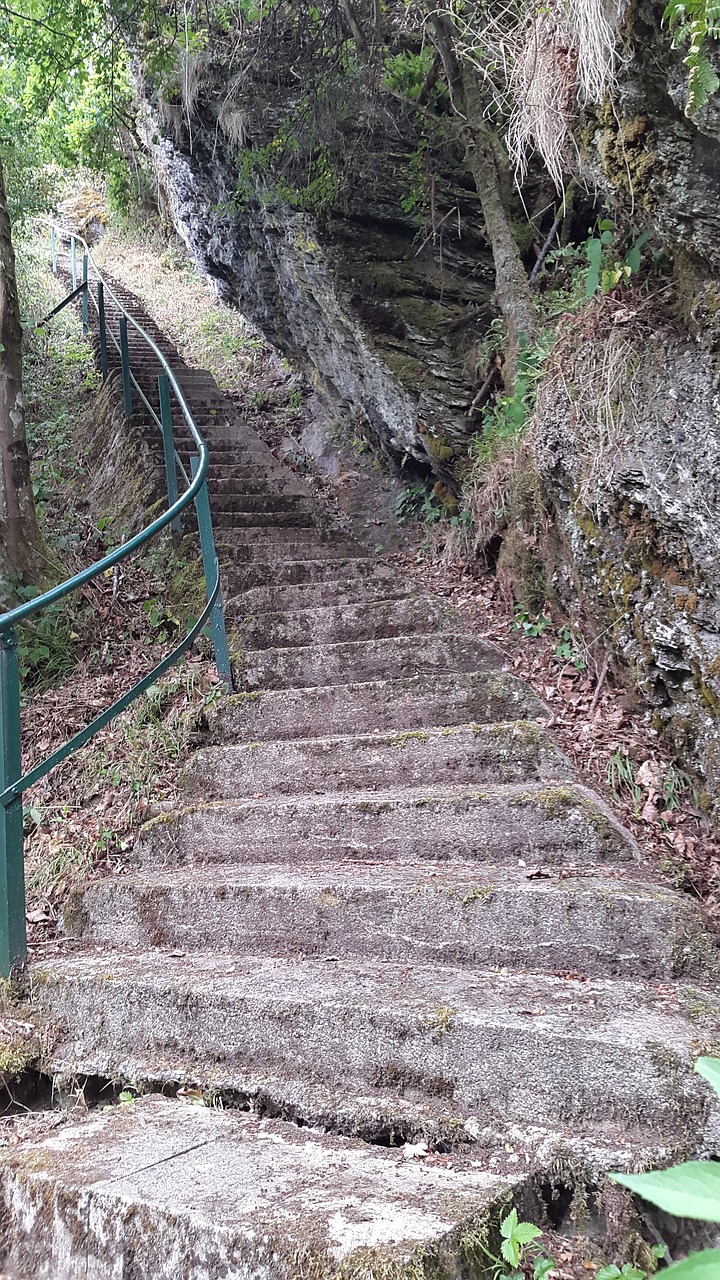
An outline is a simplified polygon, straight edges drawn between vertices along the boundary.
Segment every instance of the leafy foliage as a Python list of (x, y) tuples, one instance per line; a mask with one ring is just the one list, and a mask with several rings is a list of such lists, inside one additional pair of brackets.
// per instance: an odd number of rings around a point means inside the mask
[[(716, 1223), (720, 1222), (720, 1165), (712, 1161), (690, 1161), (671, 1168), (633, 1175), (616, 1173), (611, 1175), (612, 1180), (627, 1188), (671, 1215)], [(685, 1260), (670, 1267), (665, 1274), (675, 1280), (709, 1280), (720, 1273), (720, 1248), (692, 1254)], [(695, 1064), (695, 1070), (707, 1080), (720, 1096), (720, 1060), (702, 1056)]]
[(684, 61), (689, 70), (686, 114), (690, 115), (705, 104), (720, 86), (720, 80), (709, 59), (708, 52), (708, 40), (720, 38), (720, 0), (669, 0), (664, 13), (663, 20), (673, 32), (673, 48), (685, 44), (689, 45), (689, 51)]

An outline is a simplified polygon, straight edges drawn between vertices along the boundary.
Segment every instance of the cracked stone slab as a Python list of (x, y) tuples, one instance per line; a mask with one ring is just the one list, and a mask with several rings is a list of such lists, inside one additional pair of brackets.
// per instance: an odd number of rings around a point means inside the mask
[(690, 897), (631, 876), (573, 875), (456, 862), (434, 863), (346, 862), (329, 864), (262, 864), (234, 869), (218, 865), (141, 874), (105, 877), (75, 891), (64, 911), (66, 932), (85, 943), (143, 951), (152, 947), (274, 956), (361, 956), (488, 968), (506, 966), (553, 973), (564, 972), (665, 981), (684, 976), (712, 982), (720, 977), (717, 952), (708, 939), (701, 909)]
[(0, 1153), (0, 1212), (14, 1224), (0, 1243), (0, 1265), (18, 1280), (218, 1280), (296, 1280), (301, 1274), (327, 1280), (406, 1275), (451, 1280), (474, 1276), (478, 1228), (497, 1222), (520, 1177), (501, 1177), (477, 1168), (456, 1169), (404, 1159), (398, 1152), (237, 1113), (225, 1113), (153, 1096), (110, 1109), (55, 1131), (51, 1136)]
[(377, 858), (446, 861), (459, 859), (481, 863), (518, 862), (566, 867), (623, 864), (639, 859), (638, 847), (596, 795), (577, 785), (524, 784), (485, 789), (424, 787), (288, 799), (198, 803), (153, 819), (144, 825), (134, 851), (136, 859), (147, 868), (182, 864), (298, 862)]

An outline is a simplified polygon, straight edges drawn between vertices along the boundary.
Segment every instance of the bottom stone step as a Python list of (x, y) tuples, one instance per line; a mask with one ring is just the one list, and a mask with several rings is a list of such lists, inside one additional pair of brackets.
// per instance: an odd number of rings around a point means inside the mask
[(451, 1168), (399, 1159), (397, 1152), (303, 1129), (290, 1124), (216, 1111), (157, 1096), (121, 1105), (55, 1131), (53, 1136), (0, 1152), (0, 1213), (5, 1227), (0, 1248), (0, 1267), (18, 1280), (154, 1280), (251, 1280), (296, 1280), (301, 1275), (333, 1280), (378, 1276), (457, 1280), (476, 1275), (478, 1230), (495, 1229), (520, 1175), (501, 1177), (477, 1168)]

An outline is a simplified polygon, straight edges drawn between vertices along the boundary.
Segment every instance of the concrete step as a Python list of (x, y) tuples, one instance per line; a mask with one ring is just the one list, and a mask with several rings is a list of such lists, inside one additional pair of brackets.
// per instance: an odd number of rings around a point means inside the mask
[[(360, 548), (345, 532), (331, 530), (322, 532), (315, 528), (288, 530), (282, 528), (224, 529), (219, 530), (216, 540), (217, 550), (221, 562), (237, 563), (241, 569), (250, 561), (262, 560), (266, 562), (301, 559), (344, 559), (358, 556)], [(275, 575), (270, 565), (264, 576), (264, 581), (275, 580)]]
[(421, 636), (399, 636), (382, 639), (275, 649), (243, 650), (232, 653), (236, 689), (244, 691), (340, 685), (382, 679), (390, 673), (400, 679), (438, 672), (494, 672), (502, 669), (502, 654), (494, 646), (458, 633), (447, 632)]
[(694, 987), (502, 973), (446, 966), (356, 960), (286, 960), (217, 954), (115, 953), (105, 950), (97, 954), (53, 957), (48, 966), (32, 965), (29, 975), (50, 1046), (44, 1070), (58, 1074), (88, 1074), (135, 1081), (173, 1079), (255, 1094), (273, 1088), (291, 1097), (295, 1080), (344, 1087), (348, 1094), (390, 1087), (402, 1095), (449, 1099), (460, 1115), (481, 1114), (486, 1123), (548, 1126), (622, 1119), (627, 1138), (661, 1128), (669, 1136), (701, 1127), (710, 1091), (691, 1070), (701, 1028), (692, 1011), (698, 1007), (718, 1010), (714, 996)]
[(417, 589), (411, 584), (400, 580), (390, 571), (377, 566), (374, 574), (364, 580), (334, 579), (324, 582), (276, 585), (272, 582), (243, 591), (226, 603), (226, 613), (230, 606), (241, 614), (275, 613), (302, 609), (344, 605), (358, 605), (372, 601), (407, 598)]
[(234, 504), (231, 508), (223, 503), (215, 503), (212, 507), (213, 523), (217, 532), (216, 536), (220, 539), (227, 530), (237, 531), (246, 530), (251, 532), (276, 530), (282, 532), (292, 530), (291, 536), (295, 537), (295, 530), (318, 529), (317, 520), (306, 510), (263, 510), (247, 511), (237, 509)]
[(202, 748), (192, 753), (182, 772), (181, 785), (185, 796), (206, 800), (288, 795), (372, 789), (381, 780), (384, 788), (420, 786), (424, 784), (451, 785), (569, 780), (573, 775), (570, 764), (544, 730), (534, 722), (516, 721), (501, 725), (473, 725), (297, 740), (265, 741)]
[(717, 951), (709, 944), (702, 911), (690, 897), (629, 876), (569, 875), (557, 869), (539, 875), (524, 868), (458, 863), (416, 863), (354, 863), (250, 866), (242, 869), (205, 868), (200, 878), (196, 868), (109, 877), (75, 891), (63, 910), (67, 934), (87, 946), (108, 946), (128, 951), (161, 948), (285, 957), (353, 957), (534, 971), (669, 982), (682, 977), (713, 983), (720, 977)]
[(359, 582), (370, 579), (379, 568), (383, 571), (388, 567), (375, 557), (356, 548), (350, 556), (323, 559), (291, 558), (284, 560), (265, 558), (260, 554), (251, 561), (244, 558), (233, 548), (223, 554), (222, 560), (234, 593), (270, 584), (278, 586), (335, 581), (350, 574)]
[(0, 1151), (0, 1214), (13, 1228), (3, 1234), (0, 1256), (2, 1271), (25, 1280), (178, 1280), (182, 1277), (261, 1277), (265, 1280), (294, 1280), (301, 1275), (343, 1280), (351, 1276), (424, 1276), (450, 1280), (475, 1270), (477, 1232), (495, 1230), (512, 1191), (527, 1174), (496, 1175), (468, 1165), (454, 1168), (398, 1158), (398, 1152), (272, 1120), (196, 1106), (156, 1095), (101, 1111), (40, 1138)]
[(395, 600), (380, 599), (375, 601), (253, 614), (248, 612), (244, 595), (232, 598), (226, 606), (226, 617), (234, 629), (235, 643), (249, 650), (300, 647), (314, 644), (351, 642), (357, 640), (377, 640), (390, 637), (451, 630), (461, 622), (457, 611), (447, 603), (435, 601), (422, 593)]
[(274, 489), (263, 493), (247, 493), (230, 484), (219, 490), (215, 485), (210, 485), (211, 502), (214, 512), (227, 510), (239, 514), (255, 513), (265, 515), (278, 512), (312, 514), (316, 513), (317, 508), (310, 498), (303, 495), (277, 493)]
[(388, 729), (403, 730), (474, 723), (488, 724), (519, 719), (539, 721), (550, 718), (550, 712), (526, 684), (517, 677), (501, 672), (439, 672), (402, 679), (379, 680), (353, 684), (235, 694), (224, 698), (207, 711), (211, 737), (216, 744), (320, 736), (329, 725), (338, 735)]
[(164, 814), (143, 826), (133, 855), (146, 868), (194, 864), (303, 863), (363, 860), (467, 861), (485, 864), (520, 863), (528, 868), (562, 866), (568, 869), (627, 865), (639, 857), (632, 839), (595, 795), (575, 784), (443, 788), (427, 784), (415, 789), (373, 791), (362, 795), (304, 797), (286, 801), (257, 798), (244, 803), (219, 802), (194, 805)]

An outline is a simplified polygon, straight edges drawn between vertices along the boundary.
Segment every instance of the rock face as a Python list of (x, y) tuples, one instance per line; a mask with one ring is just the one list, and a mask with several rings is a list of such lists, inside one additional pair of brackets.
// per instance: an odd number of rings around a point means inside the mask
[(415, 219), (402, 211), (412, 179), (410, 144), (385, 139), (377, 163), (385, 166), (345, 193), (343, 211), (313, 215), (259, 190), (238, 204), (239, 163), (209, 117), (196, 123), (192, 138), (163, 136), (158, 121), (147, 115), (144, 134), (176, 228), (202, 271), (215, 283), (223, 300), (239, 308), (289, 360), (307, 372), (330, 419), (400, 462), (406, 453), (424, 462), (443, 462), (467, 437), (471, 428), (467, 415), (476, 379), (463, 360), (470, 342), (464, 321), (470, 312), (487, 308), (494, 286), (491, 258), (481, 234), (476, 197), (450, 173), (439, 183), (434, 233), (420, 232)]
[[(562, 375), (549, 378), (541, 392), (536, 430), (536, 454), (546, 493), (553, 504), (556, 538), (552, 555), (556, 587), (571, 613), (579, 608), (591, 620), (601, 648), (618, 656), (654, 712), (656, 727), (665, 730), (678, 755), (704, 775), (708, 796), (720, 797), (720, 428), (720, 399), (714, 362), (699, 347), (665, 328), (633, 327), (626, 333), (618, 325), (612, 333), (568, 340)], [(597, 307), (609, 328), (618, 309), (608, 300)], [(611, 366), (615, 414), (602, 402)], [(583, 386), (583, 397), (570, 397), (568, 387)]]
[[(720, 800), (720, 440), (719, 418), (720, 288), (715, 274), (720, 264), (720, 98), (716, 96), (690, 120), (684, 114), (688, 71), (659, 28), (660, 8), (641, 4), (631, 19), (635, 54), (624, 68), (615, 111), (601, 112), (587, 133), (586, 167), (620, 215), (653, 232), (653, 245), (665, 251), (674, 276), (622, 300), (590, 304), (589, 315), (561, 335), (558, 360), (539, 396), (535, 448), (544, 488), (554, 514), (557, 541), (551, 556), (557, 586), (568, 607), (589, 616), (601, 643), (623, 664), (681, 759), (703, 776), (709, 804)], [(652, 60), (639, 54), (650, 46), (660, 51)]]

